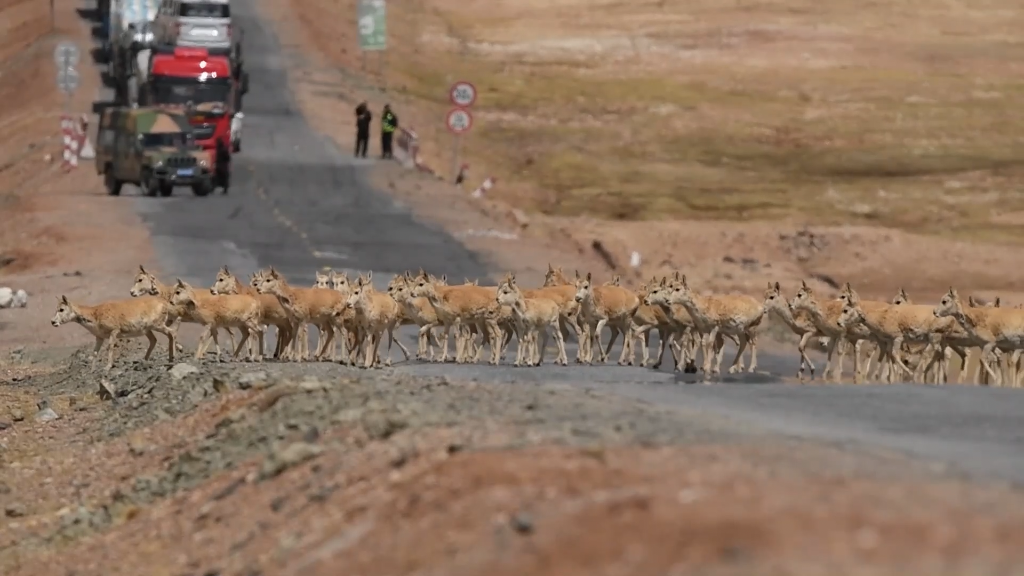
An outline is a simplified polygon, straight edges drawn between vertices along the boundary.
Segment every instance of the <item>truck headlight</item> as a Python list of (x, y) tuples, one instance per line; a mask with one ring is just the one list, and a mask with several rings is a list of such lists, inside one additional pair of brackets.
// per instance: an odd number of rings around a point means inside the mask
[(202, 159), (199, 162), (199, 166), (203, 168), (208, 168), (209, 164), (208, 160)]

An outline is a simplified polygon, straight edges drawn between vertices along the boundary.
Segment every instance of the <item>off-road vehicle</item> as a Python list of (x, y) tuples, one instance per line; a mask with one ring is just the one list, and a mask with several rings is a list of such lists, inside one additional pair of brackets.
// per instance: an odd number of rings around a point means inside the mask
[(106, 188), (111, 195), (119, 195), (123, 184), (130, 183), (137, 185), (148, 195), (171, 196), (174, 186), (189, 186), (197, 196), (207, 196), (215, 186), (226, 184), (226, 179), (220, 178), (209, 153), (195, 144), (193, 129), (186, 115), (157, 108), (146, 107), (133, 109), (123, 108), (109, 108), (104, 111), (100, 120), (96, 149), (96, 164), (98, 173), (104, 176)]

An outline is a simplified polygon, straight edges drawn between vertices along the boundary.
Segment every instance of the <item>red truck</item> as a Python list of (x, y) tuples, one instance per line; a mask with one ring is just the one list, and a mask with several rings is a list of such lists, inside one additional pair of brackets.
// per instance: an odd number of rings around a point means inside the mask
[(237, 78), (233, 75), (232, 63), (227, 56), (210, 55), (205, 48), (175, 47), (172, 53), (155, 53), (150, 56), (145, 76), (140, 79), (139, 104), (176, 109), (186, 113), (195, 131), (195, 142), (212, 154), (215, 161), (215, 185), (227, 192), (230, 180), (230, 166), (231, 154), (240, 150), (241, 113), (239, 109), (242, 94), (248, 90), (247, 74)]

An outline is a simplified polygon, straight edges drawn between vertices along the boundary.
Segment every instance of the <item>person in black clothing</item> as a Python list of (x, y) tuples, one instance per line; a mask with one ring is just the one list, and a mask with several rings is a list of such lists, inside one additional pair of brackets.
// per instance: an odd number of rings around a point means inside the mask
[(393, 158), (392, 147), (392, 142), (394, 133), (398, 126), (398, 118), (392, 111), (389, 104), (385, 104), (382, 114), (381, 125), (381, 138), (382, 158)]
[(361, 156), (365, 158), (367, 154), (368, 142), (372, 117), (371, 113), (366, 102), (362, 102), (357, 107), (355, 111), (357, 128), (357, 137), (355, 155), (357, 157)]

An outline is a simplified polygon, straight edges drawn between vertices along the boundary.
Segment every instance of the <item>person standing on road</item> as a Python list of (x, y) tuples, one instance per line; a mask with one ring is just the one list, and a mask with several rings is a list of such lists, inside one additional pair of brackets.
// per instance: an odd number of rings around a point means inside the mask
[(383, 109), (381, 123), (381, 138), (382, 158), (393, 158), (392, 148), (392, 144), (394, 133), (398, 126), (398, 117), (393, 113), (389, 104), (385, 104)]
[(367, 154), (368, 143), (370, 132), (370, 126), (372, 118), (372, 114), (369, 110), (367, 103), (364, 101), (359, 104), (355, 110), (357, 129), (357, 138), (355, 154), (356, 157), (362, 156), (364, 159)]

